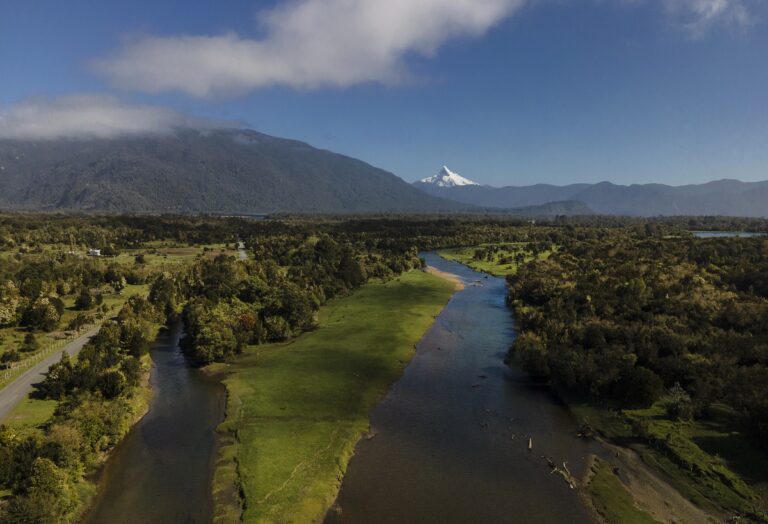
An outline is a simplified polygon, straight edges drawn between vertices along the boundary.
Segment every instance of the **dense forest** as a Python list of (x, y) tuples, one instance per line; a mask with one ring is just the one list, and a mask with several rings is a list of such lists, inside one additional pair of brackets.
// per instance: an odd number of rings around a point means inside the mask
[(724, 401), (739, 410), (758, 444), (768, 442), (768, 321), (768, 243), (762, 238), (738, 239), (696, 239), (637, 237), (618, 230), (575, 238), (560, 244), (561, 248), (546, 260), (534, 260), (509, 277), (510, 295), (521, 334), (513, 347), (528, 372), (563, 387), (588, 394), (596, 398), (609, 398), (629, 407), (649, 406), (674, 387), (677, 401), (669, 409), (678, 417), (693, 417), (706, 411), (713, 403)]

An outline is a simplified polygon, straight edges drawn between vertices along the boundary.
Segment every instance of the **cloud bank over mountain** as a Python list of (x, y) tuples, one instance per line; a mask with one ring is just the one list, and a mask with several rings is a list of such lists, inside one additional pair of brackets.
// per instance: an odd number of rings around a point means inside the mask
[(0, 138), (9, 139), (28, 139), (47, 140), (63, 138), (76, 139), (103, 138), (112, 138), (135, 135), (165, 135), (181, 128), (207, 129), (234, 126), (235, 122), (215, 121), (190, 117), (168, 108), (150, 105), (138, 105), (127, 103), (113, 96), (96, 94), (80, 94), (49, 98), (40, 98), (28, 100), (0, 111)]

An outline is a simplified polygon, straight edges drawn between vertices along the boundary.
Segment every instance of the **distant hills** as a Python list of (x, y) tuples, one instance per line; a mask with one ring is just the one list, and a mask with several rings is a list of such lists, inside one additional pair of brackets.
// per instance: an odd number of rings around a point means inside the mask
[(566, 201), (579, 202), (593, 213), (613, 215), (645, 216), (672, 215), (712, 215), (758, 217), (768, 217), (768, 181), (747, 183), (736, 180), (721, 180), (698, 185), (672, 186), (660, 184), (631, 185), (627, 186), (605, 182), (594, 184), (576, 184), (561, 186), (542, 184), (523, 186), (492, 187), (474, 183), (458, 185), (432, 182), (440, 179), (439, 175), (413, 183), (416, 187), (428, 194), (479, 207), (509, 209)]
[(86, 140), (46, 140), (34, 141), (0, 140), (0, 208), (14, 210), (72, 210), (94, 212), (171, 213), (201, 213), (216, 212), (239, 213), (304, 212), (350, 213), (397, 212), (458, 212), (470, 210), (470, 206), (426, 194), (392, 174), (355, 159), (312, 147), (302, 142), (274, 137), (250, 130), (222, 129), (209, 131), (180, 130), (172, 135)]

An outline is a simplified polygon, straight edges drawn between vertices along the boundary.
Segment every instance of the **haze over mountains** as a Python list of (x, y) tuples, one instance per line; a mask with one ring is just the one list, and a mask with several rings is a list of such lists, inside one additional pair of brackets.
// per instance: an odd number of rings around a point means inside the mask
[[(438, 175), (415, 182), (414, 186), (429, 194), (475, 206), (506, 209), (540, 205), (553, 202), (579, 202), (592, 212), (600, 214), (637, 216), (677, 215), (716, 215), (758, 217), (768, 216), (768, 181), (747, 183), (736, 180), (721, 180), (697, 185), (671, 186), (662, 184), (618, 185), (607, 182), (561, 186), (542, 184), (519, 186), (496, 187), (480, 185), (444, 168)], [(458, 177), (470, 183), (452, 183)]]

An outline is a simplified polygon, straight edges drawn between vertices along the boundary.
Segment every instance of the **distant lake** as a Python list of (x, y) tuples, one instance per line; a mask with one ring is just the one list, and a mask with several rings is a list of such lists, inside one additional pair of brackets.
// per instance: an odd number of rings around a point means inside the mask
[(757, 237), (766, 235), (766, 233), (756, 232), (734, 231), (692, 231), (691, 233), (698, 238), (733, 238), (731, 237), (744, 238)]

